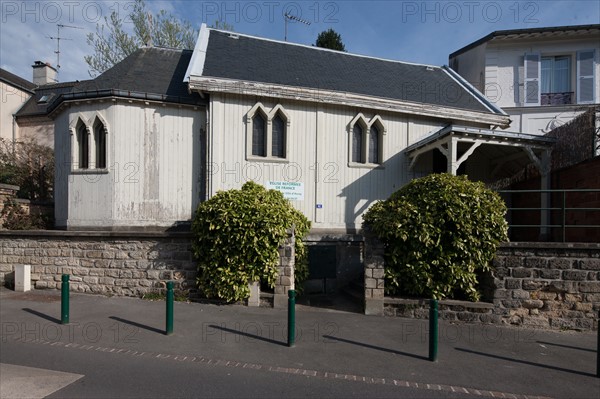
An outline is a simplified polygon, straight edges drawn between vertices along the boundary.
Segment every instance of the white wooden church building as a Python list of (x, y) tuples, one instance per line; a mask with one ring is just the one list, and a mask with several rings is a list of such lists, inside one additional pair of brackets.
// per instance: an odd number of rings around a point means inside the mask
[(55, 122), (55, 143), (57, 167), (55, 195), (57, 227), (72, 229), (114, 229), (169, 228), (189, 221), (199, 203), (219, 191), (239, 187), (248, 179), (282, 191), (312, 222), (314, 228), (350, 232), (360, 228), (363, 213), (374, 201), (384, 199), (412, 179), (438, 170), (469, 174), (471, 178), (485, 181), (502, 176), (506, 157), (514, 164), (519, 157), (544, 161), (552, 144), (542, 137), (506, 132), (510, 117), (449, 68), (386, 60), (210, 29), (203, 25), (194, 51), (144, 47), (93, 80), (80, 82), (41, 105)]

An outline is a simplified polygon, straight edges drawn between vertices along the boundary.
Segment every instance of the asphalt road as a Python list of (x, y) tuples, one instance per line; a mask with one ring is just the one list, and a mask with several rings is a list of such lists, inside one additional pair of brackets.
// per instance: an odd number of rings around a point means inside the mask
[(297, 310), (298, 339), (294, 348), (285, 346), (285, 311), (271, 309), (175, 303), (175, 330), (172, 336), (164, 335), (164, 302), (151, 302), (128, 298), (108, 298), (89, 295), (71, 295), (71, 325), (65, 326), (58, 324), (60, 304), (58, 291), (36, 292), (24, 295), (1, 290), (0, 295), (0, 364), (27, 366), (33, 369), (14, 368), (9, 378), (0, 374), (1, 397), (5, 399), (6, 387), (22, 384), (21, 397), (35, 397), (35, 383), (40, 373), (61, 372), (44, 378), (64, 379), (64, 385), (47, 396), (88, 398), (141, 397), (399, 397), (420, 398), (459, 397), (515, 397), (600, 398), (600, 379), (595, 377), (596, 353), (596, 333), (556, 332), (440, 322), (439, 360), (435, 364), (427, 360), (427, 322), (419, 320), (373, 317), (353, 313), (322, 311), (299, 306)]

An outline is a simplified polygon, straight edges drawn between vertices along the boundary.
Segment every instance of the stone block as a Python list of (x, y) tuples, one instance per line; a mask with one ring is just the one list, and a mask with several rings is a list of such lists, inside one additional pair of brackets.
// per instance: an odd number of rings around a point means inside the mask
[(515, 268), (514, 270), (513, 268), (511, 275), (515, 278), (522, 278), (531, 277), (532, 272), (531, 271), (530, 269), (522, 268)]
[(522, 280), (520, 279), (516, 279), (508, 278), (504, 280), (505, 286), (505, 288), (510, 289), (520, 289), (521, 287)]
[(588, 281), (584, 282), (579, 282), (579, 291), (585, 293), (600, 293), (600, 281)]
[(527, 279), (522, 281), (522, 289), (529, 291), (533, 291), (541, 289), (548, 285), (549, 283), (544, 281), (536, 280), (531, 280)]
[(365, 287), (368, 288), (377, 288), (377, 280), (373, 278), (365, 278)]
[(538, 298), (542, 300), (556, 300), (558, 296), (559, 295), (555, 292), (541, 291), (537, 293), (536, 293)]
[(528, 299), (530, 298), (530, 294), (528, 291), (522, 290), (513, 290), (512, 293), (512, 298), (515, 299)]
[(552, 281), (548, 286), (550, 290), (552, 290), (560, 292), (573, 293), (577, 293), (578, 291), (576, 287), (575, 282), (567, 281)]
[(372, 289), (372, 292), (371, 297), (374, 299), (384, 299), (384, 289), (376, 288), (378, 289)]
[(524, 316), (522, 321), (522, 325), (525, 326), (539, 328), (548, 328), (549, 324), (549, 320), (545, 317), (533, 316)]
[(499, 267), (492, 270), (492, 272), (493, 276), (501, 279), (506, 277), (509, 276), (510, 272), (511, 271), (507, 268), (503, 267)]
[(383, 308), (384, 310), (384, 300), (382, 299), (366, 299), (365, 302), (365, 315), (371, 315), (382, 316), (384, 313)]
[(574, 260), (565, 258), (553, 258), (548, 260), (548, 268), (553, 269), (570, 269), (572, 268), (574, 264)]
[(373, 269), (372, 272), (372, 277), (378, 279), (383, 279), (385, 274), (384, 269)]
[(548, 260), (546, 258), (534, 257), (529, 257), (531, 258), (526, 258), (525, 262), (525, 266), (528, 268), (534, 268), (538, 269), (547, 267)]
[(544, 302), (541, 300), (537, 299), (527, 299), (529, 300), (525, 300), (522, 302), (522, 306), (527, 309), (540, 309), (544, 306)]
[(566, 270), (562, 272), (562, 278), (565, 280), (570, 280), (579, 281), (586, 280), (588, 272), (587, 271), (575, 270)]
[(589, 312), (593, 311), (593, 305), (592, 303), (588, 303), (576, 302), (574, 308), (577, 311), (585, 312)]
[(580, 269), (587, 270), (593, 270), (600, 271), (600, 259), (583, 259), (585, 260), (580, 260), (578, 265)]
[(522, 268), (524, 265), (524, 258), (519, 256), (509, 256), (508, 258), (507, 256), (505, 263), (505, 267), (512, 269), (517, 268)]

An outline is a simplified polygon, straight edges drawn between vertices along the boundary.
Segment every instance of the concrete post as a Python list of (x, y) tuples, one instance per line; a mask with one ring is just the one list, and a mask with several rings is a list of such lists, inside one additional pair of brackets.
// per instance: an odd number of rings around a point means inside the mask
[(27, 292), (31, 290), (31, 265), (15, 265), (15, 291), (20, 292)]

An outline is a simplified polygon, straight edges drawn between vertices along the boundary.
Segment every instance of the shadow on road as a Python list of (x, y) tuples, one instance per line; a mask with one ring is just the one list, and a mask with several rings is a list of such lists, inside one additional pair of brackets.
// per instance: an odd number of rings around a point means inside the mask
[(109, 318), (116, 321), (120, 322), (136, 327), (161, 334), (165, 334), (165, 331), (157, 328), (145, 325), (140, 323), (114, 316), (110, 316)]
[(579, 350), (594, 353), (596, 353), (596, 350), (592, 349), (579, 347), (555, 343), (543, 341), (536, 341), (536, 343), (547, 345), (555, 346), (565, 348)]
[(369, 344), (359, 342), (337, 337), (327, 335), (323, 335), (323, 338), (360, 346), (367, 348), (381, 351), (395, 354), (414, 358), (424, 360), (428, 360), (428, 357), (418, 355), (386, 348), (376, 346)]
[(578, 371), (554, 366), (550, 365), (542, 364), (520, 359), (515, 359), (503, 356), (485, 353), (462, 348), (455, 347), (454, 349), (459, 351), (492, 358), (502, 360), (524, 364), (564, 372), (590, 377), (596, 377), (595, 374)]
[(234, 334), (266, 342), (287, 347), (287, 343), (280, 342), (273, 339), (263, 337), (258, 335), (252, 334), (246, 332), (228, 328), (216, 325), (210, 325), (210, 327)]
[(22, 310), (42, 318), (49, 321), (57, 324), (61, 324), (61, 320), (57, 319), (53, 317), (40, 312), (29, 308), (23, 308)]

